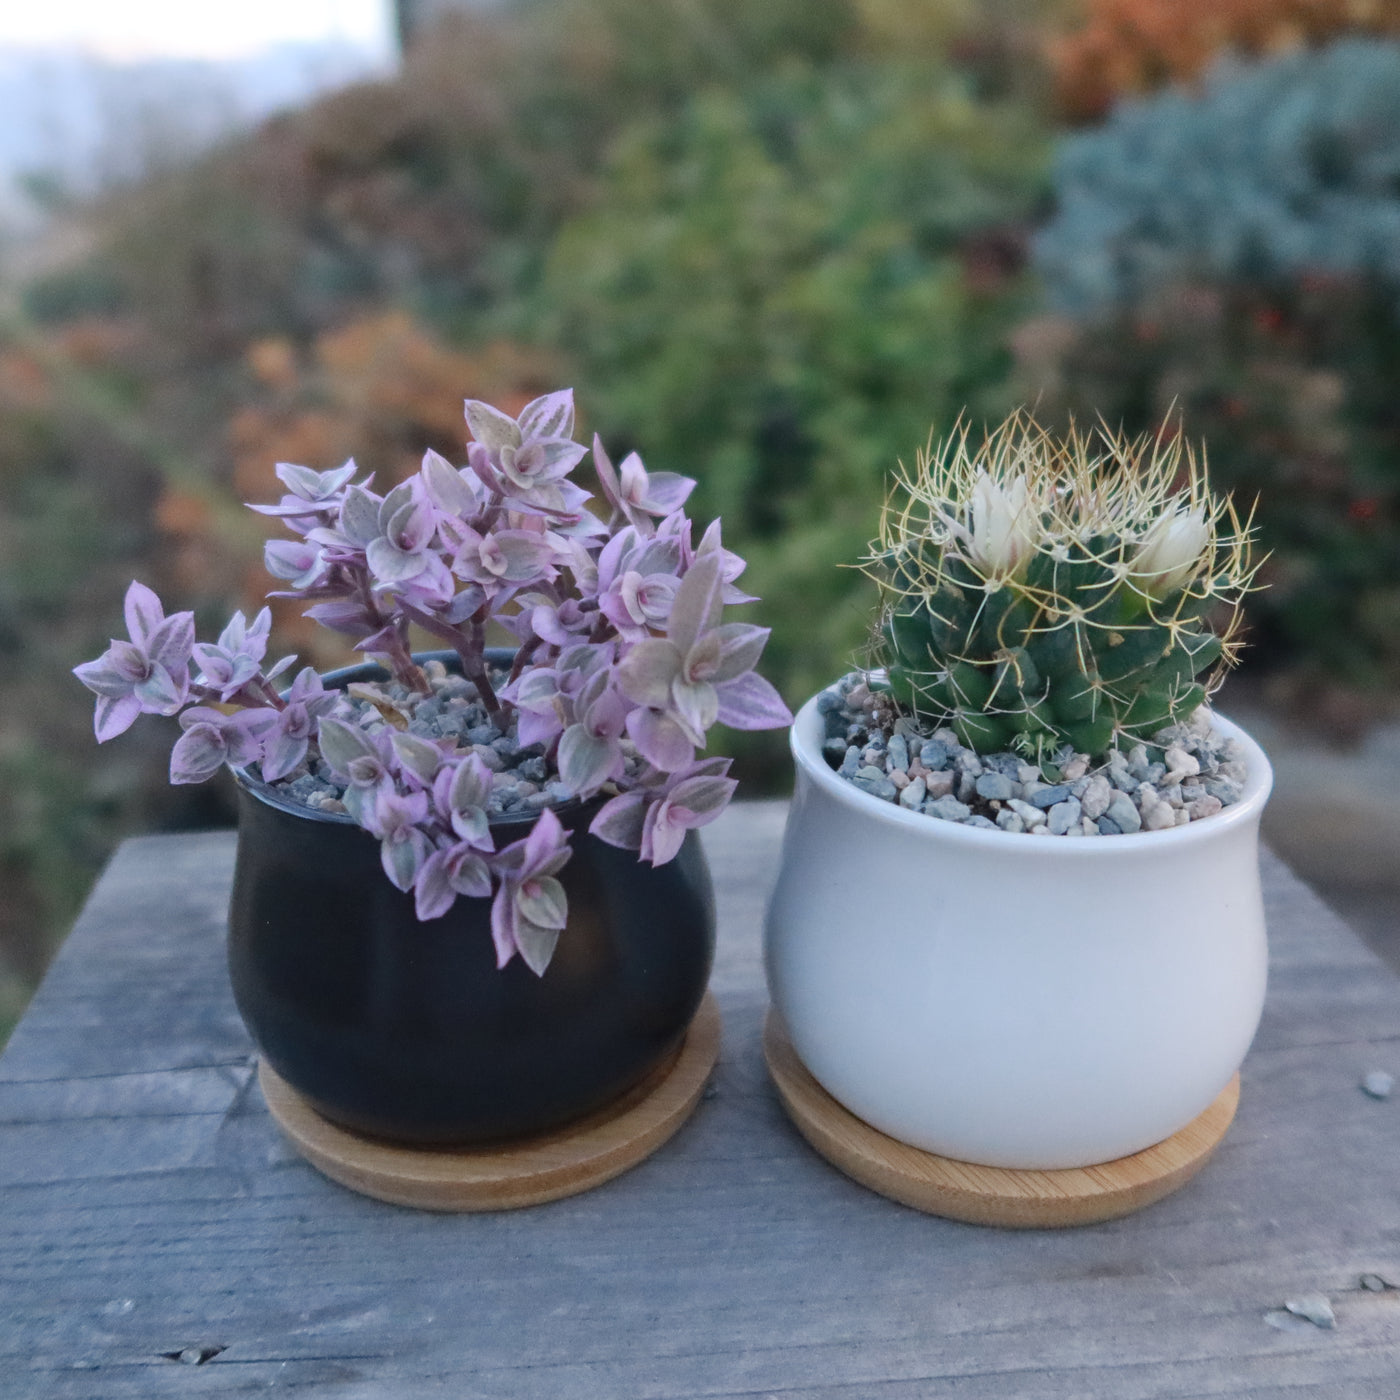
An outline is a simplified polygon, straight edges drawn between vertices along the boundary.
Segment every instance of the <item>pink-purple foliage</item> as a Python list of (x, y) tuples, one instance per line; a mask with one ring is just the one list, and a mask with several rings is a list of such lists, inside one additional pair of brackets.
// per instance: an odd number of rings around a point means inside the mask
[[(285, 494), (277, 505), (251, 507), (280, 521), (295, 537), (266, 543), (265, 565), (286, 587), (271, 595), (305, 600), (307, 614), (350, 639), (412, 691), (432, 693), (410, 650), (410, 625), (451, 647), (498, 728), (515, 723), (520, 746), (543, 745), (560, 783), (577, 799), (606, 798), (588, 830), (658, 865), (675, 857), (686, 832), (716, 819), (734, 792), (728, 760), (696, 757), (713, 723), (755, 730), (788, 724), (792, 716), (775, 690), (754, 671), (769, 629), (721, 620), (726, 605), (755, 601), (734, 585), (745, 563), (722, 546), (718, 520), (696, 542), (684, 506), (695, 482), (671, 473), (648, 473), (635, 452), (614, 467), (595, 436), (591, 456), (602, 495), (595, 499), (570, 478), (589, 450), (573, 440), (573, 395), (568, 389), (536, 399), (515, 420), (481, 402), (467, 401), (468, 465), (461, 470), (429, 451), (418, 474), (380, 497), (351, 462), (332, 472), (279, 463)], [(397, 888), (413, 893), (419, 919), (439, 918), (458, 897), (493, 897), (491, 927), (501, 967), (517, 953), (539, 974), (546, 968), (568, 913), (558, 873), (570, 857), (569, 835), (552, 811), (543, 809), (526, 837), (497, 849), (486, 815), (494, 775), (473, 752), (452, 742), (361, 728), (356, 708), (306, 667), (282, 694), (271, 683), (294, 659), (263, 669), (271, 616), (236, 613), (215, 644), (195, 644), (191, 613), (167, 616), (153, 591), (133, 581), (125, 601), (129, 636), (74, 672), (97, 697), (95, 732), (102, 742), (125, 731), (140, 713), (179, 715), (183, 732), (171, 755), (171, 782), (202, 782), (224, 765), (257, 768), (268, 783), (295, 771), (313, 746), (346, 785), (345, 808), (381, 842), (383, 869)], [(501, 623), (520, 643), (504, 682), (488, 674), (484, 638), (490, 621)]]

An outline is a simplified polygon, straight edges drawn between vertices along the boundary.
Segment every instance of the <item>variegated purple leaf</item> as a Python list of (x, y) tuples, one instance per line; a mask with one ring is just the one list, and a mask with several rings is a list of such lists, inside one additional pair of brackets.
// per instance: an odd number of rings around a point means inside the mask
[(624, 757), (620, 745), (613, 739), (602, 738), (590, 733), (582, 723), (576, 723), (565, 730), (559, 742), (558, 759), (560, 781), (576, 795), (582, 797), (589, 797), (608, 780), (620, 776), (623, 770)]
[(480, 401), (465, 400), (465, 414), (468, 426), (475, 440), (491, 451), (498, 452), (504, 447), (516, 445), (521, 441), (521, 433), (516, 421), (492, 406)]
[(704, 746), (706, 732), (718, 716), (719, 702), (715, 687), (707, 682), (692, 682), (678, 676), (672, 683), (670, 713), (697, 746)]
[(411, 829), (400, 839), (385, 839), (381, 844), (381, 864), (390, 881), (400, 890), (406, 892), (411, 889), (421, 866), (428, 857), (429, 849), (426, 835), (415, 829)]
[(134, 580), (129, 586), (124, 599), (124, 616), (129, 635), (133, 643), (144, 650), (148, 639), (164, 619), (164, 611), (158, 596), (147, 586)]
[(442, 762), (443, 754), (437, 746), (411, 733), (395, 733), (390, 737), (393, 749), (403, 768), (425, 785), (431, 785)]
[(524, 438), (536, 439), (545, 438), (571, 439), (574, 428), (574, 397), (572, 389), (565, 389), (542, 396), (527, 404), (518, 419), (519, 430)]
[(383, 499), (361, 486), (354, 486), (347, 491), (341, 508), (339, 520), (340, 530), (344, 537), (353, 544), (363, 548), (380, 535), (379, 514)]
[(638, 850), (642, 838), (648, 799), (646, 793), (635, 791), (622, 794), (609, 800), (594, 818), (589, 828), (590, 833), (609, 844), (622, 849)]
[[(100, 658), (73, 668), (73, 673), (93, 694), (110, 699), (120, 699), (129, 695), (145, 670), (139, 652), (128, 644), (114, 641), (111, 649)], [(113, 654), (119, 645), (126, 647), (136, 656), (137, 666), (123, 665), (121, 658)]]
[(320, 581), (325, 571), (324, 557), (319, 549), (303, 541), (271, 540), (264, 545), (264, 566), (275, 577), (289, 581), (296, 590), (310, 589)]
[(651, 708), (642, 707), (632, 711), (627, 717), (627, 731), (643, 758), (659, 770), (669, 772), (682, 768), (694, 759), (695, 744), (675, 718), (663, 711)]
[(437, 452), (430, 450), (424, 455), (421, 471), (425, 492), (429, 500), (440, 510), (451, 516), (468, 516), (477, 509), (478, 503), (476, 494), (468, 479)]
[(741, 624), (727, 624), (716, 628), (715, 635), (719, 643), (718, 663), (709, 678), (717, 684), (732, 680), (753, 669), (759, 659), (771, 633), (771, 629)]
[(648, 638), (635, 645), (620, 661), (617, 668), (618, 688), (635, 704), (664, 709), (670, 703), (672, 682), (682, 674), (683, 654), (673, 641), (660, 638)]
[(743, 730), (758, 730), (792, 724), (791, 712), (773, 686), (758, 674), (752, 671), (715, 687), (718, 703), (717, 721), (731, 728)]
[(523, 961), (538, 976), (543, 976), (552, 958), (560, 936), (561, 929), (536, 924), (517, 911), (514, 933), (515, 944)]
[(322, 757), (337, 776), (343, 779), (348, 778), (351, 764), (357, 759), (376, 757), (376, 749), (364, 731), (343, 721), (327, 717), (320, 724), (318, 734), (318, 746)]
[(186, 731), (172, 748), (169, 776), (172, 785), (194, 784), (203, 782), (214, 775), (226, 762), (227, 749), (222, 735), (213, 725), (198, 724)]
[(437, 918), (446, 913), (460, 894), (469, 897), (490, 897), (492, 885), (489, 869), (485, 861), (465, 846), (459, 845), (432, 852), (421, 865), (414, 883), (416, 917), (421, 921)]
[(145, 712), (167, 716), (175, 714), (187, 701), (189, 692), (188, 673), (183, 671), (174, 676), (162, 663), (152, 661), (147, 676), (135, 686), (133, 693)]
[(697, 557), (679, 585), (671, 610), (668, 635), (682, 653), (688, 652), (703, 635), (712, 631), (717, 626), (723, 605), (721, 563), (717, 554), (711, 553)]
[(98, 742), (103, 743), (125, 732), (142, 712), (141, 703), (132, 693), (117, 697), (100, 695), (96, 703), (94, 715), (94, 731)]

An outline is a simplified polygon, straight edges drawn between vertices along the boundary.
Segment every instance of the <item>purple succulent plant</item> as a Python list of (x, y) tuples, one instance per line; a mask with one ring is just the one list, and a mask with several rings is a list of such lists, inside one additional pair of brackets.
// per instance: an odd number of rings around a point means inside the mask
[[(537, 398), (516, 419), (475, 400), (465, 406), (472, 440), (463, 469), (429, 451), (419, 472), (381, 497), (351, 462), (325, 473), (285, 463), (275, 469), (286, 491), (279, 504), (252, 508), (280, 522), (293, 536), (266, 544), (266, 568), (286, 586), (271, 595), (303, 600), (308, 614), (387, 667), (403, 686), (426, 695), (432, 689), (409, 651), (412, 625), (451, 647), (495, 724), (525, 745), (543, 745), (558, 788), (573, 798), (602, 800), (589, 832), (658, 865), (675, 857), (688, 831), (716, 819), (735, 791), (727, 760), (696, 757), (713, 723), (754, 730), (791, 722), (782, 698), (755, 671), (768, 629), (722, 620), (725, 606), (754, 601), (735, 585), (745, 563), (722, 545), (717, 521), (695, 546), (684, 506), (696, 483), (673, 473), (648, 472), (635, 452), (614, 467), (596, 436), (591, 450), (600, 493), (593, 497), (570, 478), (589, 450), (575, 441), (572, 391)], [(362, 725), (363, 713), (306, 667), (282, 694), (271, 684), (294, 660), (262, 668), (272, 619), (266, 608), (251, 622), (237, 612), (214, 644), (195, 644), (191, 613), (166, 615), (154, 592), (134, 582), (125, 597), (128, 637), (74, 672), (97, 697), (95, 725), (99, 742), (125, 731), (140, 713), (179, 714), (182, 733), (171, 755), (172, 782), (200, 782), (228, 763), (272, 783), (298, 772), (315, 752), (345, 783), (345, 810), (379, 840), (386, 878), (413, 897), (420, 920), (441, 917), (458, 898), (492, 898), (491, 928), (500, 966), (517, 956), (542, 975), (567, 921), (567, 898), (557, 877), (570, 855), (570, 834), (547, 806), (524, 837), (497, 848), (487, 816), (495, 775), (470, 748)], [(495, 621), (520, 642), (507, 676), (488, 671), (485, 630)]]

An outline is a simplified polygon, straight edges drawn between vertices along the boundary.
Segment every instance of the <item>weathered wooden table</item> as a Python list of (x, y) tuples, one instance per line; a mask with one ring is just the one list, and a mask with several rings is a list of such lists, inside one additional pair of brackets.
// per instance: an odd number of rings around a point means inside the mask
[[(928, 1218), (864, 1191), (813, 1155), (786, 1121), (762, 1069), (759, 931), (782, 828), (782, 804), (737, 806), (706, 833), (720, 893), (720, 954), (714, 982), (727, 1032), (712, 1094), (680, 1134), (640, 1168), (586, 1196), (497, 1216), (429, 1216), (376, 1203), (331, 1185), (285, 1147), (257, 1092), (251, 1047), (228, 994), (221, 937), (234, 842), (227, 833), (132, 840), (113, 861), (0, 1064), (0, 1355), (0, 1396), (155, 1398), (286, 1390), (357, 1400), (688, 1397), (909, 1400), (913, 1397), (1330, 1397), (1400, 1397), (1400, 1291), (1361, 1288), (1365, 1273), (1400, 1283), (1400, 1098), (1368, 1099), (1357, 1082), (1375, 1067), (1400, 1073), (1400, 983), (1275, 859), (1266, 860), (1273, 962), (1268, 1011), (1244, 1071), (1241, 1113), (1216, 1158), (1185, 1191), (1132, 1218), (1075, 1232), (1007, 1233)], [(1337, 1326), (1276, 1331), (1264, 1314), (1310, 1291), (1331, 1297)]]

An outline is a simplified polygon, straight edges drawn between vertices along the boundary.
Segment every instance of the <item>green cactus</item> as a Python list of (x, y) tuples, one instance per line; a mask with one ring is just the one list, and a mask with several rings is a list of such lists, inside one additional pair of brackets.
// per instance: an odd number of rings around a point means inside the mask
[(1040, 763), (1065, 745), (1098, 759), (1121, 740), (1141, 738), (1189, 716), (1216, 687), (1238, 650), (1239, 601), (1252, 584), (1251, 529), (1228, 500), (1211, 494), (1203, 461), (1174, 430), (1130, 442), (1105, 430), (1056, 438), (1018, 412), (973, 448), (965, 426), (898, 476), (864, 567), (881, 587), (881, 609), (872, 657), (895, 704), (924, 722), (950, 722), (963, 743), (983, 753), (1014, 749)]

